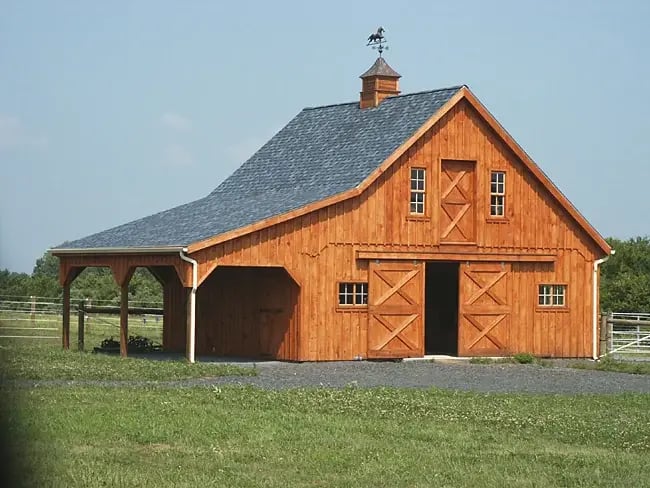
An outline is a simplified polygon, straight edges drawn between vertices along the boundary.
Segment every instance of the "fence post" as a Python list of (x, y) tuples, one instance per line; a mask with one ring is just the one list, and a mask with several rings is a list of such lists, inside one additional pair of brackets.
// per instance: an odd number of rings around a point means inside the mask
[(600, 334), (599, 356), (605, 355), (608, 351), (608, 346), (607, 348), (608, 343), (607, 338), (608, 340), (608, 317), (606, 313), (601, 313)]
[(33, 326), (35, 325), (36, 311), (36, 300), (34, 295), (30, 296), (31, 302), (31, 315), (30, 313), (31, 321)]
[(607, 317), (607, 321), (608, 345), (609, 346), (608, 351), (610, 351), (614, 350), (614, 342), (613, 325), (614, 327), (613, 320), (613, 314), (610, 312)]
[(83, 300), (79, 302), (78, 313), (78, 351), (84, 351), (85, 331), (84, 332), (85, 318), (85, 313), (84, 304)]
[[(88, 298), (85, 298), (85, 306), (90, 307), (92, 307), (92, 299)], [(90, 319), (90, 315), (88, 315), (87, 320), (88, 318), (87, 323), (85, 327), (86, 328), (89, 333), (90, 331), (90, 324), (91, 320)]]

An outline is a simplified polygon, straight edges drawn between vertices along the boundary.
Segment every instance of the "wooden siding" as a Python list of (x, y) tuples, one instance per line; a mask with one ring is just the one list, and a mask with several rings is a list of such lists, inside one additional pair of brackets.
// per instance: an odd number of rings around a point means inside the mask
[(184, 287), (176, 274), (170, 268), (165, 277), (163, 283), (163, 306), (164, 310), (163, 321), (163, 347), (166, 351), (181, 352), (185, 352), (186, 348), (186, 311), (189, 289)]
[(299, 287), (282, 268), (222, 267), (217, 268), (198, 290), (197, 296), (196, 341), (197, 353), (247, 357), (257, 357), (288, 360), (297, 360), (298, 321), (299, 317), (298, 307)]
[[(298, 217), (198, 251), (191, 255), (199, 261), (199, 275), (207, 274), (216, 265), (283, 266), (300, 285), (301, 293), (300, 329), (297, 359), (310, 360), (352, 359), (358, 356), (367, 357), (367, 312), (340, 310), (337, 306), (336, 283), (343, 281), (368, 281), (368, 260), (356, 259), (356, 253), (408, 253), (429, 260), (432, 254), (453, 253), (458, 261), (473, 261), (476, 254), (515, 255), (522, 262), (529, 253), (533, 262), (555, 256), (556, 263), (512, 263), (513, 299), (508, 344), (510, 351), (559, 356), (588, 356), (591, 333), (591, 265), (602, 252), (537, 181), (515, 155), (467, 102), (462, 101), (453, 108), (360, 195)], [(460, 245), (440, 243), (441, 213), (440, 168), (442, 161), (470, 161), (475, 163), (474, 195), (475, 244)], [(568, 310), (561, 312), (538, 311), (535, 306), (537, 286), (542, 279), (546, 282), (564, 282), (569, 284)], [(410, 167), (427, 168), (427, 206), (424, 217), (409, 214)], [(489, 217), (489, 172), (495, 169), (506, 171), (506, 216), (500, 220)]]
[[(497, 346), (485, 335), (475, 340), (485, 322), (460, 322), (459, 351), (471, 355), (472, 349), (506, 353), (527, 352), (544, 356), (581, 357), (590, 356), (592, 307), (591, 286), (593, 261), (602, 255), (602, 249), (557, 200), (515, 153), (467, 100), (457, 101), (430, 129), (420, 131), (406, 151), (378, 172), (378, 177), (349, 198), (335, 197), (330, 205), (307, 212), (295, 212), (296, 217), (249, 232), (235, 231), (232, 239), (221, 242), (216, 236), (209, 247), (197, 246), (191, 256), (199, 262), (197, 305), (197, 352), (234, 355), (262, 355), (292, 360), (339, 360), (369, 357), (368, 309), (338, 307), (337, 283), (369, 281), (369, 263), (388, 259), (420, 262), (450, 260), (459, 263), (460, 314), (466, 305), (462, 301), (478, 291), (464, 270), (508, 268), (501, 292), (508, 315), (494, 327)], [(69, 283), (76, 272), (86, 266), (111, 266), (118, 282), (134, 265), (177, 270), (163, 278), (165, 309), (164, 345), (173, 350), (184, 350), (188, 294), (191, 283), (191, 266), (176, 255), (61, 255), (61, 281)], [(505, 214), (502, 219), (489, 216), (490, 173), (493, 169), (506, 172)], [(537, 308), (537, 286), (542, 283), (567, 285), (567, 307), (555, 310)], [(426, 168), (426, 207), (423, 215), (410, 215), (410, 169)], [(463, 191), (447, 192), (457, 177)], [(468, 208), (455, 225), (458, 208)], [(461, 171), (471, 172), (471, 179), (461, 180)], [(503, 312), (472, 310), (478, 314)]]

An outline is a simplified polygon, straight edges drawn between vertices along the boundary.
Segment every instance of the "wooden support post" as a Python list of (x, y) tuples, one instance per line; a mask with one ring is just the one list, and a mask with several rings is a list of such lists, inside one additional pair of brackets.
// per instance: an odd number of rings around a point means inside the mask
[(84, 347), (85, 337), (84, 339), (85, 332), (84, 328), (85, 324), (85, 312), (83, 304), (83, 300), (79, 303), (78, 316), (78, 351), (84, 351)]
[(70, 284), (67, 280), (63, 285), (63, 295), (62, 312), (63, 316), (62, 335), (62, 344), (64, 351), (69, 349), (70, 320)]
[(195, 324), (193, 324), (193, 316), (192, 312), (193, 302), (196, 298), (195, 294), (191, 288), (187, 288), (186, 311), (186, 357), (189, 362), (194, 362), (195, 351), (194, 350), (194, 343), (195, 339), (194, 334), (194, 330)]
[(601, 316), (599, 340), (599, 356), (606, 354), (608, 349), (607, 347), (608, 329), (608, 317), (606, 313), (602, 313)]
[(128, 345), (128, 279), (121, 285), (120, 318), (120, 353), (121, 357), (127, 357), (128, 351), (127, 349)]

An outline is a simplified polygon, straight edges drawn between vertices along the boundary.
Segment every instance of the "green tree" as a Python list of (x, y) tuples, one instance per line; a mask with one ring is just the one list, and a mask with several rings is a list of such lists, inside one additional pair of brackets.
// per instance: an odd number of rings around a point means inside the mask
[(603, 311), (626, 312), (650, 312), (650, 237), (636, 237), (628, 240), (621, 240), (609, 237), (607, 241), (616, 252), (607, 262), (602, 265), (601, 274), (601, 307)]
[(58, 280), (59, 274), (59, 259), (55, 256), (47, 252), (40, 258), (38, 258), (33, 269), (32, 276), (44, 276), (52, 278)]
[[(6, 270), (0, 270), (0, 295), (7, 295), (19, 297), (28, 297), (32, 295), (42, 297), (60, 298), (62, 294), (62, 288), (59, 283), (59, 259), (46, 252), (42, 257), (37, 259), (31, 276), (25, 273), (17, 273)], [(73, 282), (71, 288), (71, 296), (75, 299), (87, 298), (102, 304), (119, 304), (120, 298), (120, 291), (109, 268), (90, 267), (83, 270)], [(130, 301), (151, 306), (156, 306), (162, 302), (162, 288), (146, 268), (137, 268), (129, 284), (129, 297)]]

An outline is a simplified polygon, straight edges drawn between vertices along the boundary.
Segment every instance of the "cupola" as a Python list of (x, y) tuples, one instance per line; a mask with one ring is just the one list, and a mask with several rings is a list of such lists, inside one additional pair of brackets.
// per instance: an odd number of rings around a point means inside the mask
[(365, 73), (360, 76), (362, 80), (362, 90), (360, 93), (360, 109), (376, 107), (387, 97), (399, 95), (399, 90), (398, 81), (401, 75), (391, 68), (382, 56), (380, 55), (375, 62)]

